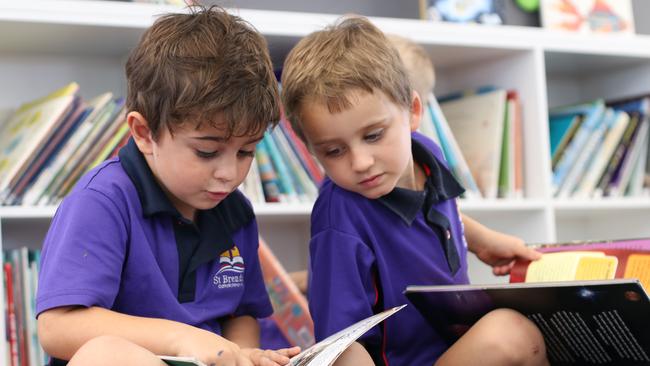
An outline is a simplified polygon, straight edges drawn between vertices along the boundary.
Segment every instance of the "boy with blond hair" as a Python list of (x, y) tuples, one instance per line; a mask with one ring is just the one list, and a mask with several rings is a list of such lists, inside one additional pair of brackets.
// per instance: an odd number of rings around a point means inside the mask
[[(297, 133), (323, 165), (328, 177), (322, 186), (312, 213), (310, 252), (310, 310), (314, 320), (317, 339), (321, 339), (351, 324), (378, 312), (408, 302), (402, 292), (409, 285), (468, 284), (466, 255), (468, 249), (493, 268), (496, 274), (507, 273), (514, 259), (537, 259), (539, 254), (516, 240), (499, 241), (499, 233), (486, 229), (475, 233), (484, 237), (466, 242), (456, 198), (464, 191), (446, 167), (440, 149), (430, 140), (416, 132), (422, 112), (422, 102), (417, 92), (413, 92), (408, 76), (396, 51), (381, 31), (364, 18), (349, 18), (334, 26), (309, 35), (299, 42), (286, 58), (282, 78), (282, 97), (287, 115)], [(424, 365), (548, 365), (543, 339), (535, 325), (522, 315), (510, 310), (500, 309), (486, 315), (452, 345), (446, 344), (440, 336), (413, 307), (407, 307), (362, 337), (360, 343), (346, 351), (337, 364)]]
[(117, 157), (107, 161), (85, 175), (60, 205), (45, 239), (36, 305), (39, 339), (54, 365), (95, 365), (165, 365), (156, 355), (191, 356), (209, 365), (284, 365), (299, 349), (259, 350), (259, 329), (256, 319), (273, 313), (262, 278), (258, 257), (258, 230), (250, 202), (236, 189), (246, 176), (253, 161), (255, 147), (266, 129), (280, 118), (278, 90), (264, 38), (241, 19), (218, 8), (194, 8), (187, 14), (172, 14), (159, 18), (144, 34), (126, 62), (128, 123), (132, 138)]

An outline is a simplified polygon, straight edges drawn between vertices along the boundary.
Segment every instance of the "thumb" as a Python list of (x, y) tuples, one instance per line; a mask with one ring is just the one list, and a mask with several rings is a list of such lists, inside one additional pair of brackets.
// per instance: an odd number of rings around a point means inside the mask
[(522, 259), (527, 260), (534, 261), (539, 259), (542, 257), (542, 253), (539, 252), (531, 248), (524, 246), (522, 246), (518, 251), (517, 256)]

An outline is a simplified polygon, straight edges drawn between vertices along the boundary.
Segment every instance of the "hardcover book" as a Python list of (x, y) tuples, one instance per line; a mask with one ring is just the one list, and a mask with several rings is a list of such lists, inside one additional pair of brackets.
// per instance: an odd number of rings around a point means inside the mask
[(580, 366), (595, 365), (626, 366), (646, 364), (650, 363), (650, 301), (641, 284), (637, 280), (614, 279), (602, 281), (579, 281), (485, 285), (433, 286), (409, 286), (405, 292), (407, 297), (425, 317), (451, 344), (483, 316), (494, 309), (510, 308), (526, 316), (538, 326), (545, 339), (547, 355), (551, 364), (555, 366), (575, 365)]

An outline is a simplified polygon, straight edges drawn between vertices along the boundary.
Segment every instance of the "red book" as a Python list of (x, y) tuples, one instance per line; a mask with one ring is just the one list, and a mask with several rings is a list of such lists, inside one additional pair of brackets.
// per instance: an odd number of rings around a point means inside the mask
[(291, 125), (285, 118), (283, 113), (280, 123), (280, 127), (285, 134), (295, 150), (296, 153), (304, 164), (309, 174), (316, 184), (319, 185), (324, 177), (322, 169), (318, 163), (311, 154), (300, 138), (296, 134)]
[(3, 270), (4, 268), (5, 287), (7, 302), (7, 331), (10, 360), (10, 366), (19, 366), (18, 338), (15, 308), (13, 282), (12, 267), (12, 263), (4, 263)]

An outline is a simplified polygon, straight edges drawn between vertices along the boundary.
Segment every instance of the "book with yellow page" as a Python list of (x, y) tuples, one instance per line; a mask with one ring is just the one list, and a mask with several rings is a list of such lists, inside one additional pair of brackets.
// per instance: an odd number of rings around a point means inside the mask
[(619, 278), (638, 279), (645, 289), (650, 289), (650, 238), (642, 238), (640, 239), (632, 239), (573, 242), (549, 244), (533, 245), (535, 249), (544, 253), (541, 259), (533, 262), (525, 261), (516, 262), (511, 272), (510, 282), (538, 282), (580, 280), (599, 280)]

